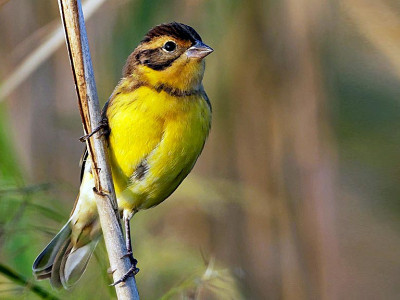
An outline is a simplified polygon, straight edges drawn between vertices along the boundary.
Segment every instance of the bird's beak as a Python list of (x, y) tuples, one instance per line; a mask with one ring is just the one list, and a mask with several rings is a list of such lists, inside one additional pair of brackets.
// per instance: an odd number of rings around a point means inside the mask
[(188, 58), (195, 58), (202, 59), (214, 51), (213, 49), (202, 42), (198, 41), (197, 40), (196, 44), (189, 48), (186, 52)]

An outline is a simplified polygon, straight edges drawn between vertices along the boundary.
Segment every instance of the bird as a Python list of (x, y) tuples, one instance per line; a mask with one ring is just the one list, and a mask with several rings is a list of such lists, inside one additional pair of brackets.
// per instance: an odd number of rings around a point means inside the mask
[[(205, 57), (214, 51), (204, 43), (199, 35), (191, 26), (176, 22), (159, 24), (149, 30), (143, 39), (129, 56), (123, 69), (122, 77), (103, 108), (101, 123), (87, 138), (97, 132), (105, 136), (109, 155), (119, 212), (124, 221), (128, 255), (133, 265), (133, 271), (114, 283), (118, 284), (128, 277), (137, 274), (136, 261), (133, 257), (130, 239), (130, 221), (135, 213), (158, 205), (172, 194), (191, 171), (203, 149), (211, 128), (212, 106), (202, 84), (205, 68)], [(34, 261), (32, 269), (37, 280), (48, 279), (53, 287), (69, 289), (80, 279), (102, 234), (93, 189), (95, 185), (91, 169), (92, 165), (91, 157), (86, 150), (81, 161), (81, 183), (78, 196), (68, 221)]]

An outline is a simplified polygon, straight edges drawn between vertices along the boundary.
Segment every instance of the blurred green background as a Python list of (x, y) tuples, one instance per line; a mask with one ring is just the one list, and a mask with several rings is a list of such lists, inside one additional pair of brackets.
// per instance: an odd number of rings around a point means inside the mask
[[(193, 172), (170, 198), (158, 207), (137, 214), (132, 222), (135, 257), (139, 260), (138, 288), (143, 299), (396, 299), (400, 293), (400, 200), (400, 6), (398, 1), (388, 0), (213, 0), (107, 0), (89, 0), (91, 12), (86, 21), (100, 102), (105, 102), (120, 78), (125, 60), (150, 27), (163, 22), (178, 21), (192, 25), (215, 51), (208, 57), (204, 85), (213, 105), (213, 128), (207, 144)], [(84, 147), (78, 140), (82, 130), (71, 72), (63, 37), (56, 33), (60, 25), (57, 1), (44, 0), (0, 0), (0, 299), (40, 299), (39, 293), (50, 294), (62, 299), (105, 299), (116, 298), (107, 273), (108, 264), (104, 244), (100, 245), (85, 274), (76, 287), (69, 291), (53, 291), (48, 282), (37, 282), (32, 277), (31, 266), (35, 257), (67, 220), (77, 194), (79, 182), (79, 159)]]

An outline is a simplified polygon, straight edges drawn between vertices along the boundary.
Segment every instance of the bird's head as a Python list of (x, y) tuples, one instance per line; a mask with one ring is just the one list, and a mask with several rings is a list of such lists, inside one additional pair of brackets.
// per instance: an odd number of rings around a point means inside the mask
[(184, 90), (192, 90), (200, 87), (203, 76), (205, 64), (203, 59), (214, 50), (203, 43), (201, 38), (197, 32), (191, 27), (180, 23), (174, 22), (156, 26), (149, 31), (139, 45), (129, 57), (124, 68), (124, 77), (133, 76), (154, 86), (163, 85), (168, 86), (174, 89)]

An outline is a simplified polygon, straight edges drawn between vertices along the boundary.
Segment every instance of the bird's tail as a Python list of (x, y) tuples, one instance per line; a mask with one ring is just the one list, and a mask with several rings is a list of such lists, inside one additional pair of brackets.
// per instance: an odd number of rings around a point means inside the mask
[(33, 264), (33, 273), (37, 279), (50, 279), (51, 285), (56, 288), (64, 287), (66, 289), (70, 288), (78, 281), (85, 270), (99, 239), (98, 235), (92, 240), (88, 240), (84, 243), (73, 243), (71, 235), (72, 233), (71, 218), (60, 231), (37, 257)]

